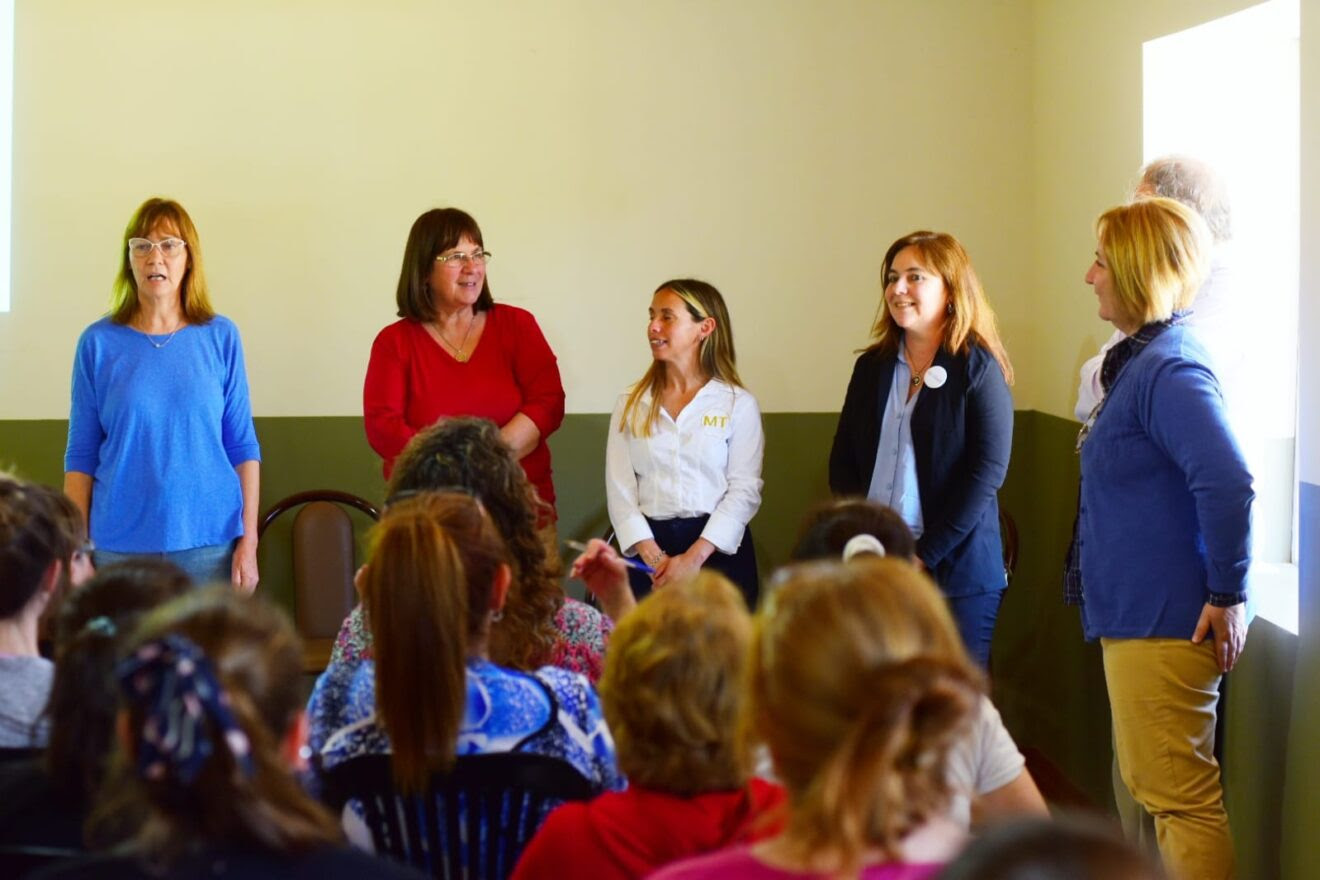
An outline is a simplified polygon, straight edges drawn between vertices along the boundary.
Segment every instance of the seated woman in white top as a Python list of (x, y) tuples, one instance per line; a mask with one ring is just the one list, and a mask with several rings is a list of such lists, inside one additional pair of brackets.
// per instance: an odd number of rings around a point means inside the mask
[(633, 589), (640, 596), (667, 583), (692, 577), (702, 566), (718, 570), (738, 586), (751, 608), (755, 605), (759, 584), (749, 522), (760, 506), (764, 441), (759, 406), (738, 377), (731, 324), (722, 295), (711, 284), (691, 279), (676, 279), (663, 283), (653, 294), (646, 331), (654, 362), (638, 383), (620, 396), (612, 417), (607, 444), (606, 485), (609, 515), (620, 547), (627, 556), (639, 556), (655, 572), (651, 577), (634, 573)]

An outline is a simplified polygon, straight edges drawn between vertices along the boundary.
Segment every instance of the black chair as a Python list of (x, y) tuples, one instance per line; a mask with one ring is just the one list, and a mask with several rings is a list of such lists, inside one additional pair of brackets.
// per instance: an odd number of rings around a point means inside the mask
[(1019, 533), (1015, 520), (1007, 510), (1000, 506), (998, 519), (1001, 532), (1001, 536), (1006, 582), (1011, 583), (1017, 566), (1019, 546)]
[(323, 800), (338, 814), (350, 800), (360, 803), (377, 853), (416, 868), (438, 878), (505, 878), (511, 874), (521, 853), (551, 810), (565, 801), (586, 800), (595, 794), (589, 781), (567, 762), (543, 755), (519, 753), (460, 756), (450, 772), (434, 774), (425, 792), (407, 795), (399, 793), (393, 784), (389, 755), (360, 756), (325, 771)]
[(263, 535), (272, 522), (287, 511), (300, 508), (294, 518), (292, 530), (294, 601), (294, 621), (304, 645), (304, 670), (315, 674), (326, 667), (339, 628), (358, 600), (352, 581), (356, 568), (353, 524), (344, 508), (349, 507), (360, 511), (373, 520), (380, 519), (376, 506), (358, 496), (335, 490), (311, 490), (289, 496), (275, 503), (262, 520), (257, 534)]

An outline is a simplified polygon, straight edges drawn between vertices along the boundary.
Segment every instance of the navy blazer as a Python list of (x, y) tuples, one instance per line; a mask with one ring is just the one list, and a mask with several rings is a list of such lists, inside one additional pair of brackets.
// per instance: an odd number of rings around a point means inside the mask
[[(965, 356), (938, 350), (933, 363), (946, 369), (947, 381), (940, 388), (923, 387), (912, 413), (911, 426), (925, 533), (917, 541), (917, 554), (949, 597), (970, 596), (1002, 588), (1005, 583), (996, 494), (1005, 478), (1012, 445), (1013, 403), (1000, 365), (986, 349), (973, 345)], [(865, 496), (870, 485), (879, 444), (881, 419), (891, 388), (897, 355), (871, 350), (856, 360), (835, 434), (829, 462), (830, 487), (836, 495)]]

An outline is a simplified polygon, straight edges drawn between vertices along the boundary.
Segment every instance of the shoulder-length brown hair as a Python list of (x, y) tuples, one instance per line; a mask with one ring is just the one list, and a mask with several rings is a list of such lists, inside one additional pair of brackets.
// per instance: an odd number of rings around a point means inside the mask
[(907, 834), (946, 808), (950, 795), (945, 771), (949, 750), (969, 731), (982, 689), (982, 674), (969, 662), (941, 592), (906, 560), (860, 558), (850, 563), (816, 562), (792, 566), (756, 616), (752, 643), (745, 732), (767, 745), (790, 799), (786, 843), (803, 858), (824, 854), (837, 860), (843, 872), (855, 869), (868, 848), (897, 859), (899, 843)]
[[(396, 294), (397, 314), (401, 317), (420, 322), (433, 321), (436, 316), (433, 294), (430, 287), (430, 279), (436, 259), (446, 250), (455, 247), (465, 235), (484, 249), (484, 240), (479, 226), (472, 216), (457, 208), (437, 208), (425, 212), (415, 220), (408, 235)], [(474, 308), (475, 312), (489, 310), (494, 304), (487, 279), (483, 279), (482, 289)]]
[(442, 420), (415, 435), (398, 457), (387, 488), (387, 498), (395, 498), (402, 493), (454, 489), (470, 492), (480, 500), (507, 546), (512, 566), (513, 581), (502, 619), (491, 629), (489, 655), (498, 664), (529, 671), (550, 663), (561, 638), (554, 622), (565, 598), (558, 577), (552, 572), (545, 547), (536, 532), (539, 515), (546, 507), (492, 421), (474, 417), (457, 417)]
[(199, 235), (187, 211), (176, 200), (154, 197), (145, 201), (134, 213), (125, 229), (120, 251), (120, 268), (113, 286), (110, 316), (114, 322), (123, 325), (131, 323), (139, 311), (138, 293), (127, 242), (132, 238), (146, 236), (154, 226), (171, 226), (186, 244), (187, 268), (180, 286), (181, 307), (186, 321), (191, 324), (205, 324), (215, 316), (203, 267), (203, 258)]
[[(965, 355), (973, 344), (985, 348), (997, 361), (1008, 385), (1013, 383), (1013, 370), (997, 329), (997, 321), (967, 252), (956, 238), (944, 232), (917, 231), (901, 237), (888, 248), (882, 264), (882, 285), (887, 288), (887, 279), (897, 255), (907, 247), (916, 248), (926, 266), (941, 276), (952, 311), (946, 317), (942, 347), (951, 354)], [(896, 353), (902, 333), (890, 313), (886, 298), (883, 293), (872, 334), (874, 341), (867, 349)]]
[[(490, 626), (491, 590), (499, 567), (506, 564), (506, 547), (476, 498), (456, 492), (424, 492), (391, 504), (373, 531), (371, 556), (361, 579), (362, 602), (373, 640), (376, 707), (391, 744), (393, 774), (397, 786), (406, 791), (423, 791), (432, 771), (451, 767), (466, 704), (466, 663)], [(426, 669), (426, 687), (417, 687), (417, 670)]]

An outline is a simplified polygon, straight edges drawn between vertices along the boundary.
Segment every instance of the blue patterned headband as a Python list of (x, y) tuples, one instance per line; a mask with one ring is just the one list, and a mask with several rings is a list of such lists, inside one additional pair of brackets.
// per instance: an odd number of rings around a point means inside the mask
[(137, 770), (144, 779), (161, 780), (169, 774), (186, 785), (194, 781), (215, 749), (207, 719), (217, 728), (244, 775), (250, 778), (254, 772), (249, 739), (239, 726), (209, 660), (194, 642), (175, 633), (144, 644), (116, 667), (120, 685), (129, 703), (141, 711), (143, 719), (137, 750)]

